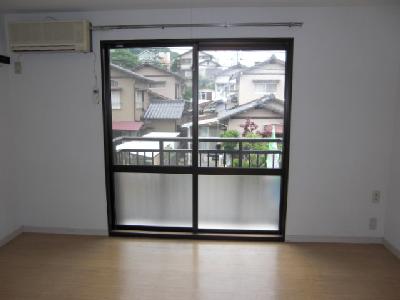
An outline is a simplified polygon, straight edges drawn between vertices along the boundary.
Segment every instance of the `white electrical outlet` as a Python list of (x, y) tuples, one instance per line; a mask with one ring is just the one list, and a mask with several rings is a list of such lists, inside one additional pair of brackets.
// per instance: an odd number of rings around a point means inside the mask
[(380, 191), (378, 190), (376, 190), (372, 192), (372, 203), (379, 203), (380, 201)]
[(377, 228), (377, 218), (373, 217), (374, 218), (370, 218), (369, 221), (369, 229), (372, 230), (376, 230)]

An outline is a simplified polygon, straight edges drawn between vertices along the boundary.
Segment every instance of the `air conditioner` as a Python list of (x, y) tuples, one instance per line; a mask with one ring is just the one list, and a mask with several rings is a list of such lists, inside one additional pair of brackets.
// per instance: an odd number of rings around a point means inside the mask
[(85, 52), (91, 52), (91, 24), (87, 21), (43, 21), (41, 22), (14, 22), (8, 24), (8, 33), (10, 50), (16, 52), (47, 51), (62, 51)]

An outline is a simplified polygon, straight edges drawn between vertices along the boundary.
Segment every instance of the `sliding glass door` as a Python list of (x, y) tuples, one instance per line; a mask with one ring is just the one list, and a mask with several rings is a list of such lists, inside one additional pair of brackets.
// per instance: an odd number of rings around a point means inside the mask
[(101, 44), (102, 52), (106, 169), (110, 232), (114, 234), (163, 234), (199, 237), (214, 237), (226, 234), (240, 236), (249, 234), (253, 237), (282, 237), (284, 233), (285, 209), (285, 197), (287, 185), (292, 39), (236, 39), (232, 40), (187, 40), (128, 41), (120, 42), (106, 41)]
[[(111, 96), (111, 106), (108, 110), (112, 140), (110, 149), (113, 171), (110, 175), (113, 182), (114, 214), (115, 226), (122, 228), (156, 228), (160, 227), (184, 229), (192, 228), (192, 179), (191, 175), (192, 161), (192, 132), (181, 125), (193, 122), (192, 79), (192, 60), (183, 68), (177, 65), (176, 59), (179, 53), (187, 53), (190, 58), (193, 51), (193, 46), (145, 46), (109, 48), (107, 52), (108, 62), (106, 68)], [(174, 168), (182, 168), (183, 174), (174, 174)]]

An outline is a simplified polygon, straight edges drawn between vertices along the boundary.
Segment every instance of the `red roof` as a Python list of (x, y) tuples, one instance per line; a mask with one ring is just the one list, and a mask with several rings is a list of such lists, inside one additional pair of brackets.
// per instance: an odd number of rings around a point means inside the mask
[(134, 131), (138, 131), (143, 126), (143, 122), (129, 121), (116, 121), (112, 122), (112, 129), (115, 130), (121, 130)]

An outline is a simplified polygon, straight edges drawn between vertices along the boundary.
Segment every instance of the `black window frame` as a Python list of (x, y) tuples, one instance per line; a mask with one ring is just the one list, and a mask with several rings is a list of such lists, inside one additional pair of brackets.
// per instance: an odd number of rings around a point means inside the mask
[[(290, 130), (292, 91), (293, 57), (294, 38), (235, 38), (233, 39), (171, 39), (149, 40), (114, 40), (100, 41), (102, 79), (103, 119), (106, 187), (108, 223), (109, 236), (132, 236), (204, 239), (264, 240), (285, 241), (287, 194), (289, 174)], [(113, 165), (112, 123), (112, 112), (110, 99), (111, 95), (110, 76), (110, 49), (127, 48), (168, 47), (178, 47), (181, 46), (193, 47), (193, 62), (198, 62), (199, 51), (216, 50), (286, 50), (285, 74), (284, 130), (283, 136), (282, 169), (276, 169), (198, 167), (198, 84), (198, 63), (193, 63), (192, 82), (193, 107), (192, 124), (192, 155), (192, 166), (139, 166)], [(270, 175), (281, 176), (279, 219), (279, 230), (250, 230), (198, 229), (198, 175)], [(171, 227), (128, 225), (116, 225), (114, 190), (114, 173), (120, 172), (179, 174), (187, 174), (192, 175), (192, 227)]]

